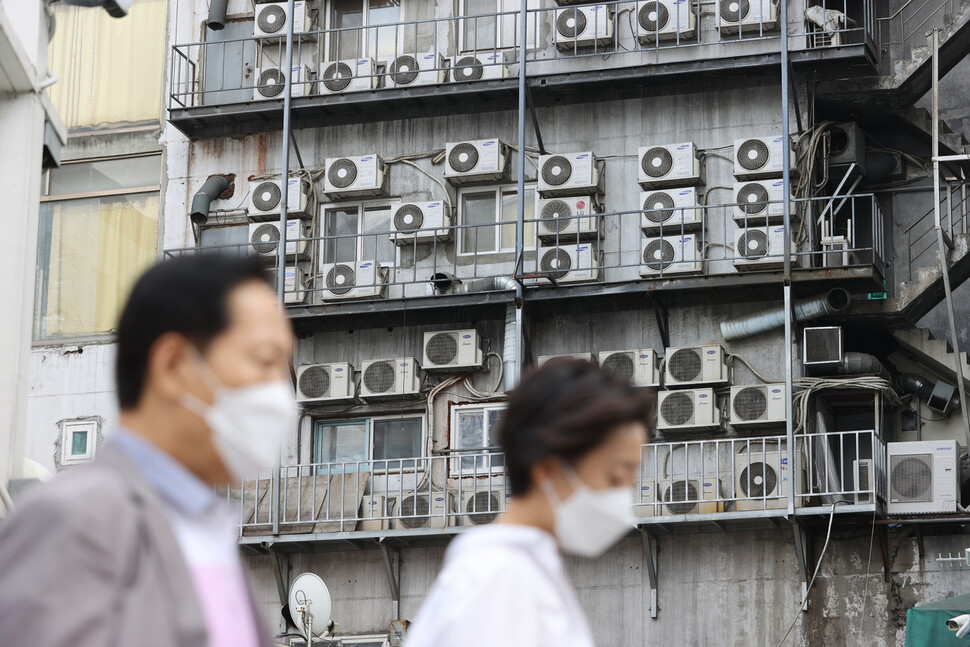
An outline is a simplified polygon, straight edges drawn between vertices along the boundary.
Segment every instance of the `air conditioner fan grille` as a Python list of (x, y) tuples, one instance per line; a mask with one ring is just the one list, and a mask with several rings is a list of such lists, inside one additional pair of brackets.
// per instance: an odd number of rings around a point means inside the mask
[(932, 464), (932, 454), (911, 454), (909, 455), (891, 455), (890, 476), (893, 499), (908, 502), (927, 502), (932, 501), (932, 479), (933, 475)]
[(665, 490), (663, 496), (664, 503), (668, 510), (673, 514), (688, 514), (692, 512), (696, 509), (699, 494), (697, 486), (694, 481), (673, 481)]
[(272, 98), (281, 94), (285, 88), (285, 77), (281, 70), (277, 68), (271, 68), (260, 71), (258, 82), (258, 91), (262, 97)]
[(450, 364), (456, 361), (458, 354), (458, 342), (454, 333), (437, 333), (429, 338), (425, 348), (425, 354), (430, 362), (438, 366), (442, 366)]
[(740, 166), (746, 170), (751, 171), (760, 169), (767, 165), (770, 154), (768, 146), (761, 139), (748, 139), (741, 143), (737, 151), (737, 161)]
[(767, 398), (765, 394), (765, 389), (761, 387), (747, 387), (737, 391), (734, 397), (732, 406), (736, 417), (743, 421), (755, 421), (764, 417), (767, 411)]
[(358, 169), (354, 161), (348, 158), (341, 158), (336, 160), (332, 163), (327, 171), (328, 180), (332, 186), (341, 189), (350, 187), (356, 180), (358, 176)]
[(496, 519), (500, 510), (500, 501), (499, 496), (492, 492), (483, 491), (477, 492), (467, 500), (465, 510), (470, 522), (475, 525), (484, 525), (490, 523)]
[(281, 6), (275, 5), (271, 5), (261, 8), (258, 13), (257, 24), (262, 32), (268, 34), (274, 34), (280, 32), (286, 25), (286, 12)]
[(329, 269), (325, 278), (327, 289), (333, 294), (338, 296), (347, 294), (355, 287), (356, 281), (356, 277), (354, 269), (350, 266), (345, 264), (337, 264)]
[(664, 147), (653, 147), (646, 151), (641, 160), (641, 168), (646, 175), (653, 178), (661, 178), (667, 175), (671, 171), (673, 164), (673, 159), (669, 150)]
[(298, 390), (304, 397), (311, 398), (321, 398), (329, 395), (331, 386), (330, 367), (318, 366), (313, 366), (307, 368), (302, 372), (298, 381)]
[(541, 261), (541, 271), (554, 279), (561, 279), (567, 275), (572, 266), (572, 261), (570, 255), (566, 250), (559, 248), (548, 249), (542, 256)]
[(558, 15), (556, 23), (558, 32), (560, 36), (566, 39), (575, 39), (586, 30), (587, 20), (584, 12), (578, 8), (563, 11)]
[(669, 11), (665, 5), (657, 1), (644, 3), (641, 7), (638, 13), (638, 21), (641, 28), (646, 31), (651, 32), (655, 32), (665, 29), (669, 21)]
[(666, 192), (655, 192), (645, 197), (643, 204), (644, 215), (650, 222), (658, 224), (664, 223), (672, 217), (674, 213), (674, 199)]
[(699, 350), (692, 348), (683, 348), (675, 351), (667, 360), (667, 368), (668, 372), (677, 382), (684, 383), (688, 383), (696, 380), (701, 376), (702, 366), (702, 358)]
[(408, 55), (404, 55), (396, 57), (390, 67), (390, 76), (394, 83), (398, 85), (408, 85), (412, 83), (417, 79), (420, 69), (418, 61), (414, 56)]
[(453, 74), (456, 81), (469, 81), (482, 80), (484, 73), (484, 66), (475, 56), (464, 56), (455, 63), (453, 70)]
[(350, 84), (354, 75), (352, 68), (344, 62), (334, 62), (327, 67), (323, 75), (323, 81), (326, 88), (332, 92), (339, 92), (345, 90)]
[(395, 383), (395, 367), (393, 361), (383, 361), (370, 364), (364, 371), (362, 378), (364, 385), (371, 393), (387, 393), (393, 390)]
[(688, 424), (693, 420), (694, 414), (694, 398), (692, 392), (675, 392), (667, 395), (664, 399), (662, 404), (660, 413), (665, 422), (669, 425), (674, 426), (679, 426)]
[(635, 375), (635, 365), (633, 353), (624, 353), (623, 352), (610, 354), (604, 361), (601, 366), (604, 371), (623, 381), (632, 382)]
[(566, 157), (560, 155), (556, 155), (547, 159), (543, 165), (541, 171), (542, 178), (544, 183), (550, 186), (560, 186), (566, 183), (569, 179), (572, 173), (572, 165)]
[(275, 210), (280, 206), (281, 196), (281, 190), (278, 182), (266, 181), (258, 184), (253, 191), (253, 205), (261, 211), (267, 212)]
[[(753, 461), (741, 471), (738, 481), (741, 490), (746, 497), (764, 497), (774, 495), (778, 482), (778, 475), (772, 466), (760, 461)], [(757, 451), (752, 455), (757, 459)]]
[(461, 173), (466, 173), (472, 171), (477, 165), (480, 158), (478, 150), (475, 145), (467, 142), (463, 142), (455, 145), (451, 150), (448, 157), (448, 165), (455, 171)]
[(251, 243), (258, 254), (272, 254), (279, 248), (280, 234), (278, 225), (271, 223), (267, 223), (259, 226), (254, 229), (251, 236)]

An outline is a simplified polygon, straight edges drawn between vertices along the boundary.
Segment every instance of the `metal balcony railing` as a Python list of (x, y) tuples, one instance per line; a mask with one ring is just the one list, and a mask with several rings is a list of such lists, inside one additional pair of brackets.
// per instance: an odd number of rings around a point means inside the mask
[[(904, 230), (907, 238), (909, 280), (913, 281), (917, 276), (920, 268), (937, 265), (938, 259), (935, 253), (937, 242), (935, 235), (935, 209), (931, 209)], [(954, 235), (966, 235), (968, 231), (968, 214), (970, 214), (970, 189), (966, 180), (945, 182), (941, 189), (940, 215), (942, 228), (952, 242)]]

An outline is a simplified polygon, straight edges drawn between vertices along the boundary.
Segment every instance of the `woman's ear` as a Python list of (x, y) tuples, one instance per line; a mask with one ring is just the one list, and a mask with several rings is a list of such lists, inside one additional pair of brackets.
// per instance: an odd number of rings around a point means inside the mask
[(572, 492), (572, 488), (565, 475), (562, 460), (557, 457), (548, 457), (532, 465), (530, 471), (533, 487), (541, 491), (544, 483), (549, 482), (554, 488), (560, 500), (565, 500)]

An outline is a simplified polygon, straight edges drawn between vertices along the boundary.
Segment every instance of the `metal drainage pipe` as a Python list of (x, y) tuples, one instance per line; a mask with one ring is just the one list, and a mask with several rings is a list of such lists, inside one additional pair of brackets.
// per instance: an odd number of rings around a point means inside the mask
[[(748, 315), (734, 320), (721, 322), (720, 326), (722, 335), (726, 342), (747, 337), (783, 327), (785, 322), (785, 312), (784, 305), (761, 312)], [(795, 302), (794, 307), (795, 320), (806, 321), (824, 316), (836, 314), (845, 310), (851, 302), (851, 297), (847, 291), (841, 288), (836, 288), (822, 295)]]
[(226, 21), (228, 5), (228, 0), (210, 0), (207, 27), (215, 31), (224, 29)]
[(209, 210), (212, 201), (229, 188), (230, 182), (225, 176), (214, 175), (209, 177), (193, 198), (191, 206), (190, 217), (193, 223), (200, 226), (206, 223), (208, 218)]

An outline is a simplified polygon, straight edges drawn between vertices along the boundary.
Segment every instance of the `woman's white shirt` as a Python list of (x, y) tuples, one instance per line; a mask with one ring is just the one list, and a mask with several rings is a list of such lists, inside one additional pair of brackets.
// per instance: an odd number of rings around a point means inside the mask
[(549, 534), (535, 527), (509, 524), (494, 524), (467, 532), (454, 540), (447, 551), (443, 568), (427, 597), (418, 616), (408, 628), (405, 647), (592, 647), (594, 642), (583, 612), (568, 581), (555, 539)]

